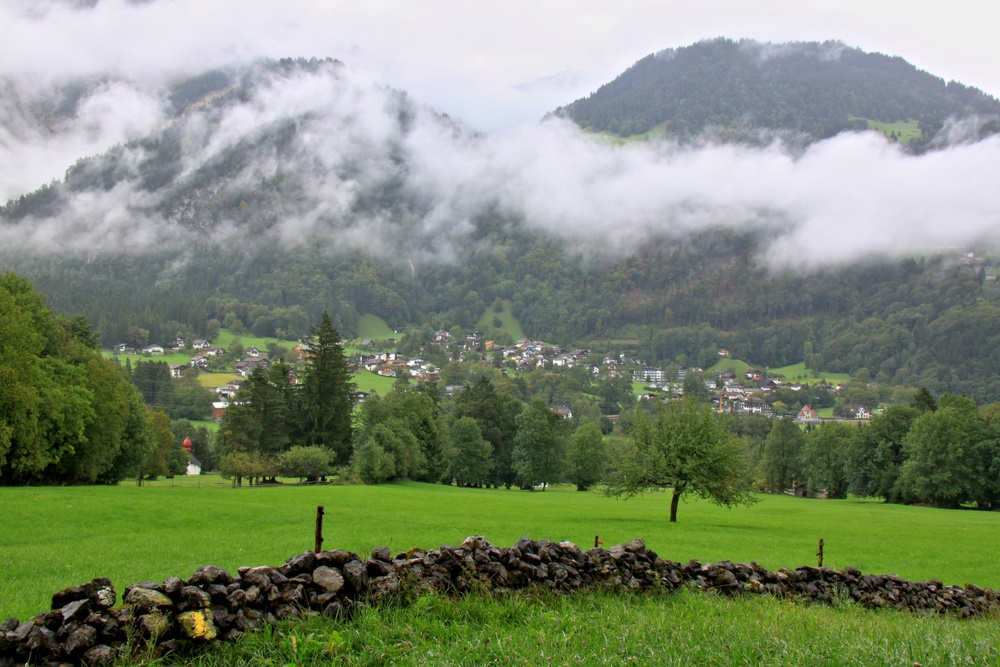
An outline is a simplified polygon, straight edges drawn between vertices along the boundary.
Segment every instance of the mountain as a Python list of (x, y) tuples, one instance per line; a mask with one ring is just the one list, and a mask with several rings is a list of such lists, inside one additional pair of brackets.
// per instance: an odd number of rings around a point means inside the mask
[(979, 116), (984, 118), (977, 130), (978, 138), (1000, 131), (1000, 102), (979, 90), (943, 80), (918, 69), (901, 58), (863, 51), (834, 41), (775, 44), (721, 38), (649, 55), (590, 95), (558, 109), (553, 114), (570, 119), (582, 127), (627, 137), (661, 129), (669, 137), (689, 137), (710, 132), (713, 136), (749, 140), (763, 129), (820, 140), (844, 131), (908, 122), (914, 126), (913, 146), (929, 144), (947, 121)]
[[(987, 139), (932, 153), (947, 160), (903, 153), (879, 135), (849, 135), (784, 151), (781, 147), (611, 145), (556, 119), (506, 138), (486, 138), (335, 60), (263, 61), (176, 81), (147, 95), (158, 102), (153, 129), (70, 166), (63, 178), (0, 207), (0, 270), (15, 270), (31, 279), (58, 313), (84, 312), (108, 345), (123, 341), (131, 328), (144, 330), (150, 342), (172, 341), (179, 334), (202, 338), (214, 324), (259, 335), (302, 336), (325, 310), (347, 338), (367, 312), (409, 327), (418, 343), (439, 328), (476, 328), (485, 310), (499, 299), (508, 300), (529, 336), (560, 344), (639, 353), (649, 363), (712, 366), (718, 349), (772, 368), (802, 361), (833, 372), (865, 372), (883, 386), (926, 386), (933, 391), (965, 391), (980, 401), (1000, 399), (992, 374), (1000, 361), (1000, 287), (984, 257), (961, 254), (988, 248), (996, 230), (990, 170), (973, 166), (995, 164), (997, 141)], [(57, 105), (66, 123), (108, 82), (86, 85), (75, 104)], [(866, 188), (865, 169), (879, 179), (876, 192)], [(689, 47), (730, 49), (733, 42)]]

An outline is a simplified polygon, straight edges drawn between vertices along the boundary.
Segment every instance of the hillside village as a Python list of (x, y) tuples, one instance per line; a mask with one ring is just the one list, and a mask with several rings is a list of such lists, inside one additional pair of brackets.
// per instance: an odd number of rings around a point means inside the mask
[[(488, 338), (481, 330), (465, 334), (459, 339), (449, 330), (439, 329), (421, 348), (421, 355), (407, 355), (398, 351), (399, 338), (373, 339), (367, 338), (354, 341), (356, 352), (347, 356), (352, 373), (372, 373), (384, 378), (406, 378), (412, 382), (442, 382), (442, 366), (426, 360), (424, 356), (442, 360), (491, 364), (506, 376), (542, 369), (558, 374), (582, 366), (596, 379), (627, 377), (637, 388), (636, 399), (666, 402), (684, 395), (685, 379), (693, 374), (702, 377), (707, 395), (716, 413), (763, 416), (788, 415), (803, 424), (817, 424), (823, 420), (817, 409), (806, 403), (790, 412), (780, 410), (779, 391), (824, 395), (830, 405), (844, 386), (815, 382), (808, 384), (769, 374), (767, 370), (748, 368), (743, 371), (677, 367), (653, 367), (625, 352), (601, 355), (584, 348), (570, 349), (526, 338), (504, 345)], [(184, 339), (178, 335), (170, 352), (191, 351), (188, 364), (170, 364), (170, 375), (177, 379), (191, 373), (233, 371), (233, 381), (214, 387), (213, 419), (219, 420), (247, 377), (257, 368), (268, 368), (279, 352), (290, 366), (292, 384), (297, 382), (295, 368), (308, 356), (309, 342), (303, 339), (291, 348), (275, 346), (268, 352), (252, 346), (243, 349), (239, 359), (227, 359), (230, 352), (206, 339), (195, 339), (188, 348)], [(118, 354), (139, 354), (153, 358), (166, 354), (168, 350), (158, 345), (147, 346), (138, 351), (123, 342), (113, 349)], [(852, 404), (840, 419), (868, 420), (877, 405)], [(461, 384), (444, 384), (443, 392), (452, 394), (463, 389)], [(567, 406), (551, 406), (563, 416), (572, 419), (572, 412)], [(718, 354), (721, 360), (730, 357), (729, 349), (719, 349)], [(354, 398), (362, 403), (369, 393), (360, 390)], [(618, 415), (604, 415), (614, 422)], [(398, 328), (396, 334), (403, 335), (406, 329)]]

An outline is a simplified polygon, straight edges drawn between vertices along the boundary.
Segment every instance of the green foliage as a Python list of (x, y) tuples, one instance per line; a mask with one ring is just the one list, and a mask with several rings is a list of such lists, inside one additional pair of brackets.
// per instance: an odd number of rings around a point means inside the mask
[(807, 484), (810, 494), (824, 489), (830, 498), (846, 498), (849, 484), (847, 463), (850, 450), (858, 431), (856, 426), (838, 422), (827, 422), (807, 432), (799, 454), (800, 458), (798, 468)]
[(608, 458), (608, 447), (598, 422), (587, 422), (579, 427), (574, 433), (570, 440), (567, 456), (568, 470), (568, 480), (577, 486), (578, 491), (587, 490), (605, 478)]
[(96, 352), (88, 324), (79, 317), (57, 318), (29, 282), (12, 273), (0, 275), (0, 482), (9, 484), (44, 483), (115, 482), (136, 472), (141, 461), (147, 456), (147, 423), (141, 400), (122, 372)]
[(305, 420), (305, 444), (327, 447), (335, 453), (335, 464), (346, 464), (351, 456), (353, 396), (356, 388), (348, 370), (340, 336), (329, 315), (325, 311), (320, 322), (310, 329), (308, 358), (299, 393), (301, 410)]
[(774, 419), (772, 429), (764, 444), (764, 451), (761, 465), (765, 488), (773, 493), (781, 493), (786, 489), (790, 489), (799, 478), (801, 451), (805, 441), (805, 436), (791, 418)]
[(749, 489), (749, 472), (742, 457), (742, 448), (738, 440), (719, 421), (708, 405), (689, 398), (673, 401), (658, 411), (654, 421), (639, 412), (629, 437), (613, 455), (611, 482), (607, 492), (626, 498), (668, 486), (672, 488), (670, 522), (675, 524), (678, 501), (687, 494), (697, 495), (725, 507), (754, 503), (754, 498)]
[(304, 480), (313, 481), (331, 474), (333, 469), (331, 465), (330, 451), (320, 447), (306, 447), (294, 446), (280, 456), (277, 463), (278, 473), (284, 476), (299, 478), (300, 481)]
[(858, 431), (848, 455), (847, 469), (850, 482), (849, 492), (862, 497), (880, 497), (890, 502), (897, 502), (901, 499), (897, 483), (900, 470), (906, 458), (903, 448), (903, 442), (919, 413), (916, 408), (897, 405), (888, 407), (884, 412), (873, 416), (868, 426)]
[(563, 467), (564, 447), (561, 418), (549, 408), (545, 402), (539, 399), (534, 399), (516, 418), (517, 431), (514, 440), (515, 445), (512, 455), (513, 465), (522, 487), (531, 489), (540, 484), (543, 491), (550, 484), (559, 480)]
[(459, 486), (481, 486), (487, 482), (492, 465), (491, 456), (494, 447), (483, 438), (478, 423), (474, 418), (466, 416), (457, 419), (451, 427), (450, 442), (450, 475)]
[(970, 398), (945, 394), (941, 399), (938, 410), (925, 412), (917, 417), (903, 441), (903, 452), (906, 457), (897, 483), (904, 499), (919, 502), (928, 502), (937, 507), (956, 507), (963, 503), (975, 502), (985, 509), (993, 506), (999, 489), (993, 473), (1000, 450), (997, 434), (991, 430)]

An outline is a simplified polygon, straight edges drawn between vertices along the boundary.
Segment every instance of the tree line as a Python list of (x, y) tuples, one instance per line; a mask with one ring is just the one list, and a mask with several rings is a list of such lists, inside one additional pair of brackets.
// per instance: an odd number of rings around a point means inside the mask
[(97, 337), (83, 316), (56, 316), (29, 281), (11, 272), (0, 275), (0, 484), (48, 484), (117, 483), (123, 479), (183, 471), (188, 461), (170, 427), (170, 418), (162, 412), (148, 409), (126, 372), (115, 363), (103, 358), (98, 348)]

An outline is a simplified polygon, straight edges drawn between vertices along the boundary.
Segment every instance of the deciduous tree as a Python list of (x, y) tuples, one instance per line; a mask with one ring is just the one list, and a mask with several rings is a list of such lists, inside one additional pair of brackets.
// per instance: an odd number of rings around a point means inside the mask
[(613, 455), (613, 470), (608, 492), (626, 498), (660, 488), (672, 487), (670, 522), (676, 522), (679, 500), (686, 495), (693, 494), (725, 507), (756, 502), (749, 486), (749, 472), (743, 458), (740, 443), (717, 418), (709, 405), (690, 399), (682, 399), (662, 407), (653, 419), (639, 413), (628, 438)]

